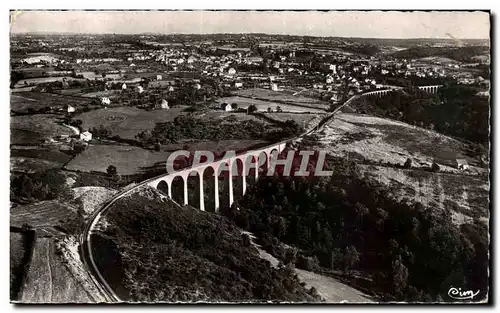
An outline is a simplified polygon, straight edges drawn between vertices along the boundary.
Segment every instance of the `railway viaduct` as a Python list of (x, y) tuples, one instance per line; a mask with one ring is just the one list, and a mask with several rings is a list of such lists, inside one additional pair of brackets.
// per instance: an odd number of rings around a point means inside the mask
[[(183, 185), (183, 204), (188, 205), (188, 178), (191, 176), (197, 176), (199, 180), (198, 182), (199, 190), (199, 209), (205, 211), (204, 192), (204, 181), (210, 177), (214, 179), (215, 190), (213, 196), (216, 213), (220, 208), (219, 193), (219, 179), (222, 172), (227, 170), (228, 174), (227, 176), (229, 184), (229, 205), (233, 205), (234, 199), (233, 177), (237, 176), (242, 178), (242, 195), (246, 194), (247, 184), (247, 175), (252, 170), (248, 167), (253, 167), (253, 174), (256, 181), (259, 177), (259, 171), (262, 165), (267, 169), (271, 163), (272, 159), (284, 150), (286, 146), (286, 142), (282, 142), (257, 150), (252, 150), (232, 157), (224, 158), (220, 160), (209, 163), (204, 163), (182, 170), (171, 173), (167, 173), (163, 176), (157, 177), (147, 182), (147, 185), (165, 192), (172, 199), (172, 186), (176, 178), (181, 177)], [(208, 169), (214, 175), (205, 175)]]

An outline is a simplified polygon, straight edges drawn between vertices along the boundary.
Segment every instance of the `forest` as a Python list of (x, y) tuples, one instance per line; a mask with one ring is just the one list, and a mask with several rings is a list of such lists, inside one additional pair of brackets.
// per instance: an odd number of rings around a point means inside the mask
[(480, 290), (480, 295), (475, 300), (486, 297), (488, 290), (484, 289), (488, 284), (488, 227), (478, 220), (470, 224), (464, 224), (459, 227), (453, 224), (449, 210), (426, 209), (419, 203), (404, 201), (399, 202), (392, 197), (393, 191), (376, 183), (362, 179), (356, 168), (356, 163), (329, 157), (327, 165), (335, 173), (330, 177), (262, 177), (255, 186), (250, 188), (245, 196), (238, 204), (239, 211), (232, 207), (223, 213), (239, 226), (256, 234), (260, 239), (262, 246), (277, 257), (284, 257), (278, 242), (294, 246), (299, 249), (299, 253), (288, 256), (286, 252), (284, 260), (308, 270), (335, 271), (363, 278), (368, 282), (367, 290), (380, 299), (386, 301), (450, 301), (447, 292), (450, 286), (460, 286), (465, 290)]
[[(132, 197), (122, 198), (115, 203), (107, 218), (111, 226), (106, 233), (108, 239), (111, 235), (119, 253), (118, 262), (120, 266), (102, 270), (107, 276), (112, 271), (122, 271), (114, 276), (115, 285), (125, 286), (126, 300), (139, 301), (165, 301), (169, 302), (182, 301), (238, 302), (243, 301), (261, 302), (268, 301), (320, 301), (319, 297), (313, 288), (308, 290), (300, 282), (291, 268), (283, 265), (273, 268), (269, 262), (260, 258), (258, 252), (251, 244), (247, 235), (242, 235), (240, 230), (231, 222), (222, 216), (200, 211), (190, 207), (181, 208), (169, 202), (163, 202), (156, 196), (137, 194)], [(111, 257), (101, 254), (99, 263), (101, 267)], [(104, 253), (109, 253), (110, 249), (103, 249)]]
[(177, 117), (171, 122), (157, 123), (152, 131), (143, 131), (135, 136), (136, 140), (142, 143), (144, 147), (159, 143), (163, 144), (170, 143), (174, 143), (182, 139), (208, 140), (253, 139), (262, 139), (270, 141), (277, 141), (295, 136), (303, 132), (302, 127), (292, 120), (288, 120), (278, 127), (272, 126), (267, 126), (263, 123), (253, 120), (239, 121), (234, 117), (228, 117), (221, 122), (220, 120), (210, 120), (199, 118), (189, 115), (182, 115)]

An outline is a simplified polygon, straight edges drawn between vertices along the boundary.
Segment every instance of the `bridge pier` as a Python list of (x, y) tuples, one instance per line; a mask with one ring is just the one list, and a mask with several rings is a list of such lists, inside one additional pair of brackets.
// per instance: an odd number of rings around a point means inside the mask
[(230, 207), (232, 205), (234, 201), (233, 186), (233, 171), (232, 167), (233, 167), (230, 161), (228, 161), (229, 165), (228, 174), (229, 178), (229, 203)]
[(242, 174), (241, 172), (242, 178), (242, 182), (243, 186), (242, 187), (242, 195), (244, 196), (246, 192), (246, 165), (245, 163), (247, 162), (242, 162)]
[(214, 172), (214, 176), (215, 196), (214, 194), (215, 202), (215, 212), (219, 212), (219, 206), (220, 208), (219, 199), (219, 187), (218, 180), (219, 176), (218, 174), (218, 170), (217, 168)]
[(199, 177), (199, 193), (200, 209), (201, 211), (205, 211), (204, 200), (203, 180), (203, 173), (202, 173), (198, 175)]
[(183, 179), (184, 189), (183, 187), (184, 195), (184, 205), (188, 205), (188, 177), (182, 177)]

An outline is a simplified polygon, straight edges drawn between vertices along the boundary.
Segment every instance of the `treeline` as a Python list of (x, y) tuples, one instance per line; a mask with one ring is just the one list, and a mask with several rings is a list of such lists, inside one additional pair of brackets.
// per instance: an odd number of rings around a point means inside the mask
[(473, 62), (472, 57), (482, 54), (490, 54), (489, 47), (485, 46), (470, 46), (453, 48), (447, 47), (423, 47), (414, 47), (404, 50), (398, 51), (392, 54), (393, 56), (398, 58), (413, 59), (426, 57), (433, 56), (440, 56), (449, 58), (457, 61), (464, 62)]
[(315, 270), (318, 265), (322, 268), (365, 277), (368, 282), (367, 288), (386, 301), (451, 301), (446, 292), (453, 286), (460, 286), (464, 290), (480, 290), (480, 294), (473, 300), (485, 299), (488, 289), (488, 242), (486, 226), (476, 219), (473, 224), (465, 224), (458, 227), (452, 223), (450, 210), (426, 209), (419, 203), (399, 202), (392, 197), (393, 190), (360, 179), (355, 164), (338, 159), (328, 158), (328, 168), (335, 173), (330, 177), (262, 177), (254, 187), (250, 189), (239, 204), (240, 210), (230, 209), (224, 213), (239, 226), (253, 232), (259, 236), (264, 247), (275, 254), (279, 251), (278, 241), (295, 246), (302, 251), (298, 256), (288, 252), (284, 254), (285, 258), (308, 270)]
[(66, 185), (66, 176), (57, 170), (49, 170), (41, 172), (36, 172), (32, 174), (20, 173), (12, 173), (10, 177), (10, 201), (23, 204), (46, 200), (52, 200), (58, 198), (67, 199), (71, 199), (72, 190)]
[[(114, 277), (114, 283), (125, 288), (125, 300), (138, 301), (164, 301), (168, 302), (183, 301), (229, 301), (233, 302), (250, 301), (260, 302), (267, 301), (318, 301), (319, 297), (313, 288), (309, 290), (305, 289), (296, 276), (291, 267), (281, 266), (273, 268), (269, 262), (260, 258), (258, 252), (252, 247), (248, 236), (242, 235), (236, 226), (221, 216), (199, 211), (191, 208), (180, 208), (168, 202), (163, 202), (150, 195), (134, 195), (117, 201), (109, 212), (107, 218), (111, 226), (106, 233), (114, 238), (118, 250), (117, 263), (121, 266), (110, 268), (101, 268), (103, 273)], [(102, 254), (99, 258), (101, 267), (110, 257)]]
[(262, 139), (272, 141), (276, 141), (295, 136), (304, 131), (294, 120), (288, 120), (279, 127), (267, 126), (263, 123), (253, 120), (241, 121), (237, 121), (236, 117), (232, 116), (222, 120), (209, 120), (195, 117), (191, 115), (182, 115), (177, 117), (172, 122), (157, 123), (152, 131), (143, 131), (135, 136), (136, 140), (142, 143), (144, 147), (161, 144), (175, 143), (183, 139), (206, 140), (212, 140), (217, 141), (221, 140), (252, 139)]
[(476, 90), (470, 87), (456, 84), (446, 84), (438, 90), (437, 94), (431, 94), (421, 91), (416, 88), (410, 88), (403, 91), (392, 92), (382, 97), (364, 98), (355, 105), (358, 112), (399, 120), (415, 125), (435, 130), (441, 133), (479, 144), (488, 147), (489, 137), (489, 113), (490, 107), (488, 99), (476, 95)]

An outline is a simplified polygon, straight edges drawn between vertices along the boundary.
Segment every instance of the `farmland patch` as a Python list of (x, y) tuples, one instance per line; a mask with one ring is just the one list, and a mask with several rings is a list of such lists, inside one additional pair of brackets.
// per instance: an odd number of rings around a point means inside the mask
[(10, 225), (20, 227), (25, 224), (29, 225), (34, 228), (42, 226), (61, 226), (65, 221), (74, 217), (77, 209), (54, 200), (44, 201), (33, 204), (20, 206), (11, 209), (10, 214)]
[(157, 110), (147, 111), (132, 107), (117, 107), (115, 108), (100, 109), (82, 113), (76, 116), (75, 119), (79, 119), (83, 122), (82, 126), (84, 129), (97, 128), (102, 125), (110, 129), (113, 136), (117, 135), (126, 139), (134, 139), (135, 135), (143, 131), (153, 129), (156, 123), (172, 121), (179, 115), (187, 114), (184, 111), (185, 107), (175, 107), (168, 110)]
[(317, 112), (318, 113), (325, 112), (325, 108), (313, 108), (296, 106), (287, 104), (283, 104), (270, 101), (266, 101), (255, 99), (247, 98), (236, 96), (229, 97), (225, 97), (218, 100), (219, 103), (223, 103), (226, 102), (230, 104), (237, 103), (239, 108), (245, 109), (252, 104), (256, 106), (258, 111), (266, 112), (270, 108), (274, 111), (276, 111), (278, 106), (285, 112), (297, 112), (301, 113), (304, 112), (313, 113)]
[(253, 97), (264, 100), (273, 101), (282, 101), (286, 102), (306, 105), (314, 107), (321, 109), (328, 109), (329, 104), (321, 100), (314, 97), (315, 93), (310, 91), (306, 89), (294, 89), (288, 88), (282, 91), (274, 91), (269, 89), (259, 88), (251, 88), (235, 91), (234, 94), (236, 95), (248, 97)]
[(80, 302), (88, 302), (92, 300), (80, 284), (68, 270), (64, 264), (60, 256), (56, 253), (55, 246), (52, 238), (38, 238), (34, 247), (32, 260), (25, 284), (23, 290), (21, 301), (24, 303), (57, 303)]
[(11, 144), (17, 144), (21, 145), (32, 144), (38, 144), (43, 143), (51, 138), (62, 135), (72, 135), (71, 130), (57, 123), (58, 116), (51, 114), (36, 114), (34, 115), (12, 116), (10, 120), (11, 138)]

